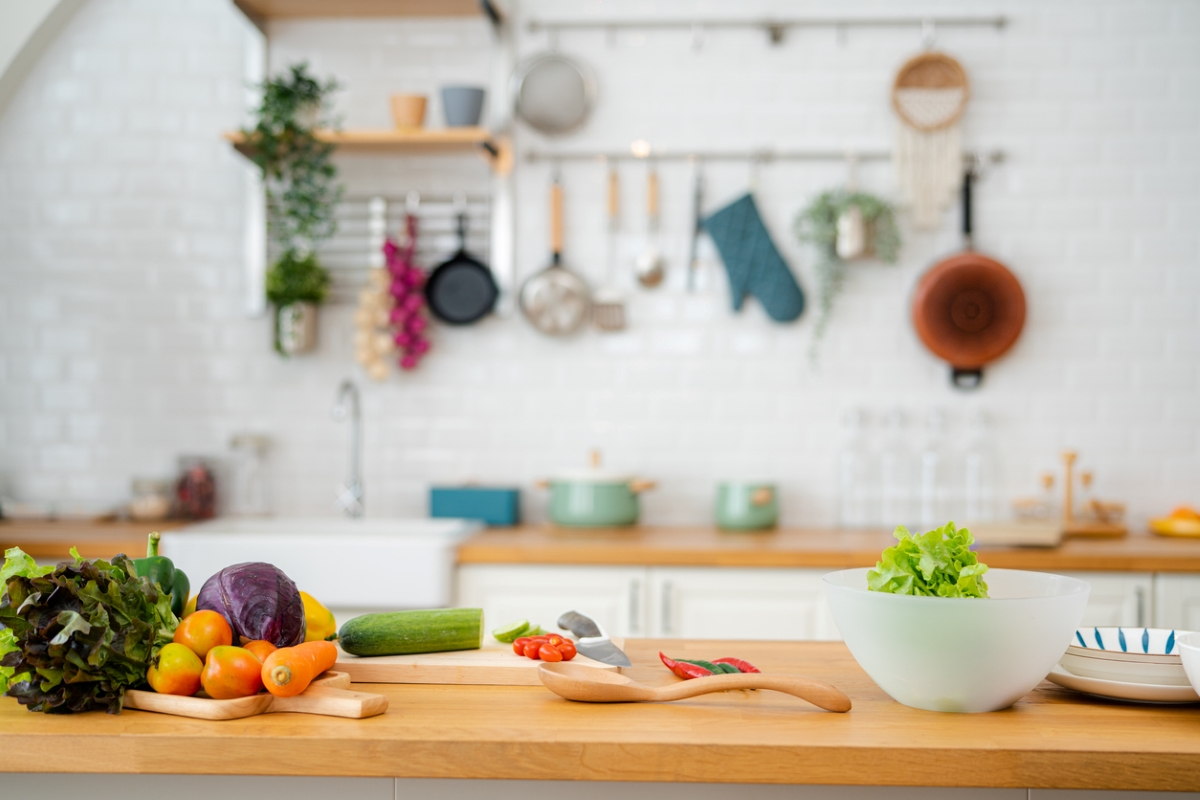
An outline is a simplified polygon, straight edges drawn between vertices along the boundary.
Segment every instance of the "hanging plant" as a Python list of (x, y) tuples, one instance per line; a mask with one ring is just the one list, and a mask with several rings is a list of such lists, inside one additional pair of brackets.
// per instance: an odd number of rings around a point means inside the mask
[(332, 159), (333, 145), (319, 141), (314, 132), (319, 127), (332, 127), (334, 121), (327, 117), (327, 99), (339, 86), (332, 80), (322, 83), (308, 74), (306, 62), (262, 83), (262, 101), (255, 111), (256, 125), (243, 131), (251, 160), (261, 169), (265, 186), (268, 232), (277, 255), (266, 276), (266, 298), (274, 307), (276, 351), (287, 355), (280, 336), (281, 310), (295, 303), (320, 304), (326, 298), (330, 277), (315, 255), (316, 245), (336, 231), (335, 208), (342, 194)]
[(815, 245), (818, 292), (818, 314), (810, 355), (815, 361), (818, 346), (825, 333), (836, 297), (842, 289), (848, 259), (839, 254), (839, 249), (846, 253), (847, 247), (839, 248), (839, 221), (845, 235), (857, 226), (862, 242), (848, 249), (858, 252), (857, 258), (872, 256), (887, 263), (895, 263), (901, 244), (893, 207), (884, 200), (864, 192), (837, 189), (824, 192), (796, 217), (793, 229), (798, 241)]

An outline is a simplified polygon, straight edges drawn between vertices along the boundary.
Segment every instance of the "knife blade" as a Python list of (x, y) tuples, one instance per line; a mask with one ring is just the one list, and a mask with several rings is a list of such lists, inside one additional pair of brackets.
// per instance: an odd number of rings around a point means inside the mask
[(594, 660), (621, 667), (630, 667), (632, 663), (626, 654), (612, 643), (606, 633), (591, 619), (574, 611), (568, 611), (559, 617), (557, 624), (560, 629), (568, 630), (577, 636), (576, 649), (585, 656)]

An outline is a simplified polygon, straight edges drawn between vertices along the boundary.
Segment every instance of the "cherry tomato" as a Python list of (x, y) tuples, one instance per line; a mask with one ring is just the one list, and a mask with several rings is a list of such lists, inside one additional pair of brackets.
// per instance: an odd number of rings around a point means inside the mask
[(513, 644), (513, 650), (515, 654), (520, 655), (524, 655), (524, 651), (525, 643), (520, 640), (516, 640)]
[(557, 646), (563, 642), (564, 638), (560, 636), (556, 635), (552, 635), (548, 637), (547, 642), (552, 645)]
[(527, 643), (534, 642), (541, 644), (547, 643), (549, 636), (536, 636), (529, 639)]
[(526, 657), (536, 660), (539, 659), (539, 650), (542, 645), (535, 642), (531, 642), (525, 645), (523, 652)]
[(564, 640), (557, 648), (561, 654), (564, 661), (568, 661), (574, 658), (577, 654), (577, 650), (574, 644), (568, 640)]
[(514, 644), (518, 644), (522, 646), (530, 641), (531, 637), (519, 637), (514, 640)]
[(538, 653), (541, 660), (548, 662), (558, 662), (563, 660), (563, 654), (552, 644), (547, 643), (541, 646)]

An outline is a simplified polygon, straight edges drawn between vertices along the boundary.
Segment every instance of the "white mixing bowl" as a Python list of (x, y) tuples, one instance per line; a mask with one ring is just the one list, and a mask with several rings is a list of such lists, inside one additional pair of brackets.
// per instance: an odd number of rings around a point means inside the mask
[(866, 567), (830, 573), (822, 578), (830, 608), (843, 639), (860, 666), (891, 698), (911, 707), (935, 711), (975, 713), (1007, 708), (1034, 688), (1054, 667), (1067, 648), (1083, 616), (1090, 591), (1088, 582), (1064, 576), (1016, 570), (992, 569), (985, 574), (990, 598), (947, 598), (898, 595), (867, 590)]

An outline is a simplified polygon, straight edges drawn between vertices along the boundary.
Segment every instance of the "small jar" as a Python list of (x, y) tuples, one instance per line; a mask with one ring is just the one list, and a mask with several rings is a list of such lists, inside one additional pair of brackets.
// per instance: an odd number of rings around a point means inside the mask
[(216, 508), (216, 485), (213, 471), (205, 457), (184, 456), (179, 459), (181, 473), (175, 487), (176, 498), (181, 516), (188, 519), (208, 519), (214, 516)]
[(132, 519), (140, 521), (155, 521), (167, 519), (171, 511), (173, 483), (168, 480), (149, 478), (133, 478), (131, 485), (132, 496), (129, 506), (129, 514)]

